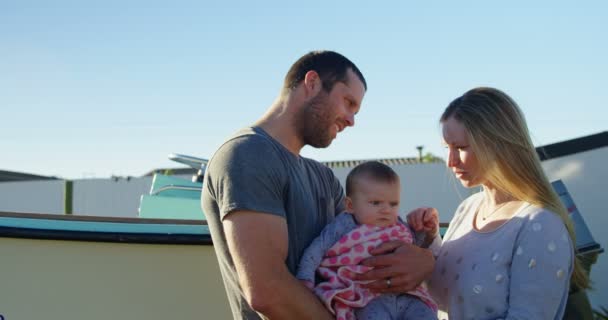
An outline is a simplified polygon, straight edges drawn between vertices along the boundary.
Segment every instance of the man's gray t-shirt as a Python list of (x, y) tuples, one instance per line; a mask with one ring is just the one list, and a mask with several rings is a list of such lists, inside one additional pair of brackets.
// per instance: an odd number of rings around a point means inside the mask
[(202, 200), (202, 207), (207, 219), (233, 315), (234, 319), (261, 319), (247, 303), (239, 286), (234, 263), (229, 253), (222, 223), (225, 216), (234, 211), (244, 210), (261, 212), (284, 217), (288, 227), (288, 255), (285, 263), (291, 273), (295, 275), (301, 255), (314, 238), (318, 236), (323, 228), (334, 219), (335, 215), (344, 210), (344, 192), (338, 180), (330, 169), (316, 161), (293, 154), (259, 127), (243, 129), (225, 142), (216, 152), (208, 164), (203, 185)]

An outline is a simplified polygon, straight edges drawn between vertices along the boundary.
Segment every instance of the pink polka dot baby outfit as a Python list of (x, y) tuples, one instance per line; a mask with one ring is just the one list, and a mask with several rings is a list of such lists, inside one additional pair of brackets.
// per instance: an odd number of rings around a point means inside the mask
[[(351, 214), (340, 214), (334, 222), (350, 225), (350, 227), (336, 228), (329, 227), (322, 235), (313, 242), (303, 257), (298, 274), (299, 279), (310, 281), (314, 280), (314, 272), (311, 277), (310, 267), (304, 267), (310, 262), (318, 267), (317, 274), (323, 280), (314, 287), (314, 292), (323, 302), (330, 311), (336, 315), (336, 319), (356, 319), (352, 308), (362, 308), (379, 295), (372, 292), (368, 289), (362, 287), (363, 282), (354, 280), (354, 275), (364, 273), (372, 269), (359, 264), (363, 259), (371, 257), (370, 250), (387, 241), (398, 240), (408, 243), (413, 243), (412, 234), (407, 226), (401, 223), (388, 227), (381, 227), (366, 225), (355, 226)], [(420, 286), (414, 290), (407, 293), (419, 298), (435, 311), (437, 307), (424, 287)], [(334, 239), (341, 234), (343, 234), (328, 250), (324, 250), (325, 254), (320, 259), (320, 263), (317, 263), (318, 257), (311, 258), (311, 251), (320, 251), (319, 243), (329, 239)], [(346, 222), (339, 220), (352, 220), (352, 223)], [(309, 270), (301, 272), (304, 268)]]

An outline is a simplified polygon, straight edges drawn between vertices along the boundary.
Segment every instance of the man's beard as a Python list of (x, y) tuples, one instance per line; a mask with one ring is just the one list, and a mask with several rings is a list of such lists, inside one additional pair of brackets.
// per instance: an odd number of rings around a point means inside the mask
[(304, 145), (309, 145), (316, 148), (325, 148), (329, 146), (334, 138), (330, 131), (335, 122), (328, 103), (328, 94), (322, 90), (319, 94), (303, 106), (297, 118), (296, 124)]

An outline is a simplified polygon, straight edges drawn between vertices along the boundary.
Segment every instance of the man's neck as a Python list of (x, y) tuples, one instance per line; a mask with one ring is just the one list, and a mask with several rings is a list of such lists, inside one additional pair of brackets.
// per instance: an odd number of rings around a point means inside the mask
[(303, 147), (303, 144), (297, 133), (295, 122), (294, 111), (290, 109), (288, 105), (289, 101), (285, 101), (277, 100), (269, 109), (265, 115), (253, 125), (260, 127), (268, 134), (296, 156), (299, 156), (300, 152)]

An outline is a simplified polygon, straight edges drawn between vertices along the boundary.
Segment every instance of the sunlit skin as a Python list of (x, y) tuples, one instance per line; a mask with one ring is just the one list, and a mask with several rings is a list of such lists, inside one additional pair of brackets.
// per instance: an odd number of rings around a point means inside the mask
[[(485, 198), (482, 212), (494, 212), (499, 203), (508, 201), (513, 202), (509, 205), (502, 207), (502, 212), (499, 212), (490, 219), (485, 219), (480, 215), (476, 214), (475, 223), (475, 227), (479, 230), (487, 231), (498, 226), (511, 216), (515, 211), (503, 209), (509, 209), (520, 204), (519, 202), (514, 202), (512, 198), (504, 193), (500, 192), (485, 180), (479, 166), (478, 160), (468, 140), (465, 127), (461, 122), (453, 117), (449, 117), (447, 120), (442, 122), (442, 127), (443, 141), (447, 151), (447, 165), (464, 187), (468, 188), (483, 185)], [(439, 214), (435, 208), (427, 207), (420, 207), (407, 214), (407, 220), (410, 227), (417, 232), (422, 232), (426, 233), (425, 242), (428, 245), (438, 234), (438, 220)]]
[(395, 225), (398, 219), (398, 212), (400, 200), (400, 186), (399, 182), (386, 182), (378, 181), (371, 179), (362, 177), (356, 180), (355, 192), (350, 197), (346, 197), (346, 208), (348, 212), (354, 215), (355, 219), (359, 224), (363, 224), (384, 227)]
[(349, 69), (347, 73), (347, 78), (345, 82), (336, 82), (330, 92), (325, 91), (321, 86), (317, 94), (304, 104), (300, 118), (298, 121), (301, 126), (301, 133), (303, 136), (303, 143), (319, 148), (323, 148), (329, 146), (339, 133), (347, 127), (355, 126), (355, 116), (360, 110), (362, 100), (365, 93), (365, 88), (361, 80), (357, 77), (353, 71)]
[(363, 97), (365, 93), (365, 88), (363, 83), (350, 68), (347, 72), (347, 80), (345, 83), (341, 82), (336, 83), (329, 94), (328, 101), (329, 105), (332, 107), (335, 118), (333, 125), (333, 137), (335, 138), (339, 132), (343, 131), (347, 127), (355, 125), (355, 116), (359, 111)]
[(477, 158), (469, 143), (466, 133), (464, 125), (453, 117), (451, 117), (442, 123), (442, 129), (444, 144), (447, 150), (447, 166), (451, 169), (455, 176), (460, 181), (463, 186), (468, 188), (480, 185), (484, 182), (480, 171)]
[[(492, 217), (489, 219), (483, 214), (476, 214), (475, 225), (477, 229), (486, 231), (495, 228), (511, 217), (516, 211), (512, 209), (522, 204), (515, 200), (509, 195), (494, 188), (489, 182), (485, 180), (479, 167), (478, 160), (469, 143), (466, 134), (464, 125), (453, 117), (451, 117), (442, 123), (442, 127), (444, 143), (448, 151), (447, 160), (447, 165), (459, 180), (463, 186), (468, 188), (483, 185), (484, 189), (485, 199), (483, 205), (479, 211), (483, 213), (491, 213)], [(509, 202), (506, 206), (497, 207), (505, 202)], [(495, 211), (499, 207), (500, 211)]]

